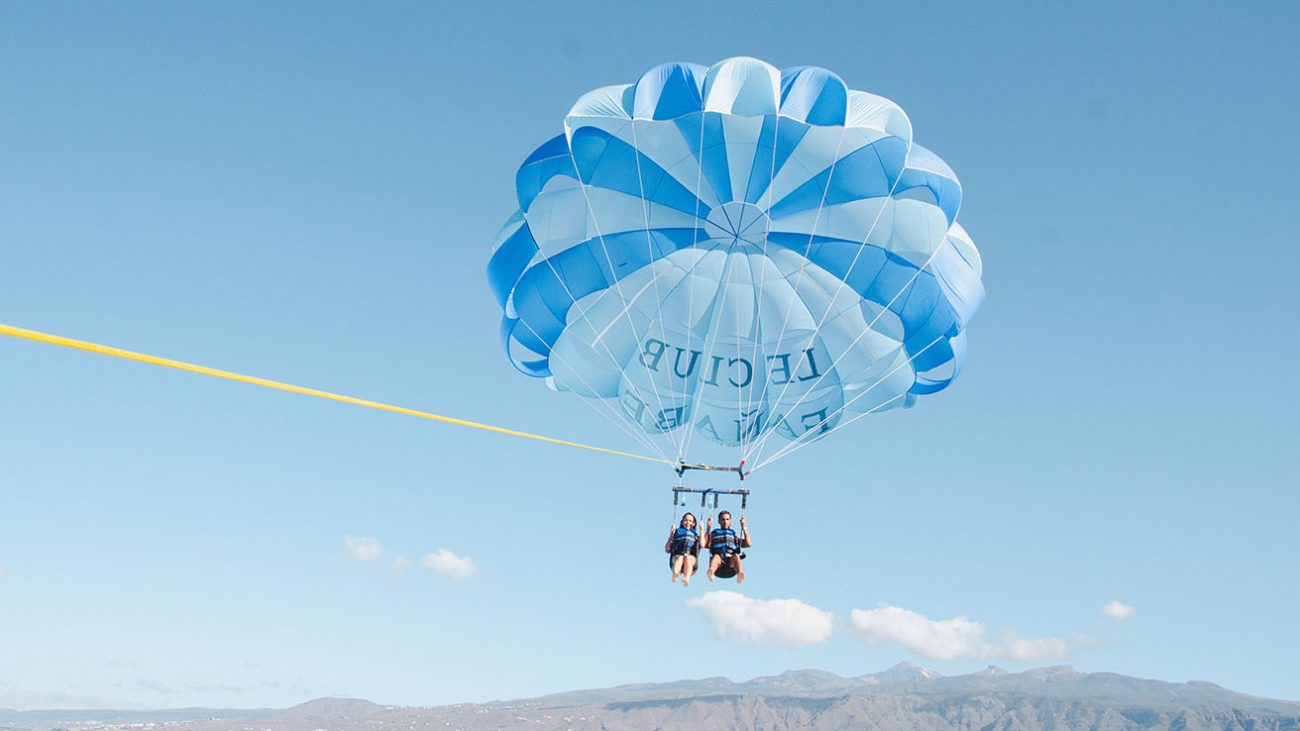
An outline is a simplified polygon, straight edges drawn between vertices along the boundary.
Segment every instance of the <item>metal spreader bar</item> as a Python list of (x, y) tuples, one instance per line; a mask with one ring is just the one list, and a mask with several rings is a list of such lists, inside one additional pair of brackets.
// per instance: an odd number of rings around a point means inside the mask
[(709, 497), (712, 496), (712, 508), (718, 508), (720, 495), (741, 495), (741, 510), (747, 509), (747, 500), (750, 493), (748, 489), (738, 489), (726, 490), (702, 488), (692, 488), (679, 486), (673, 488), (673, 506), (685, 505), (683, 494), (701, 494), (700, 508), (708, 508)]
[(674, 469), (679, 477), (683, 476), (685, 472), (690, 470), (734, 472), (738, 474), (739, 478), (742, 482), (749, 473), (744, 470), (745, 460), (743, 460), (736, 466), (715, 466), (699, 464), (689, 464), (680, 460)]

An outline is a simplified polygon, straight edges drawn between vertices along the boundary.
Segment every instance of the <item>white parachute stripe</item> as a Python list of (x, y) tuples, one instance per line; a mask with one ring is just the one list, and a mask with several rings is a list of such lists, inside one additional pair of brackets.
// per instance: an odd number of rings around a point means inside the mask
[[(551, 257), (573, 246), (599, 237), (632, 231), (644, 230), (647, 215), (651, 221), (651, 228), (692, 228), (698, 225), (698, 219), (693, 214), (644, 200), (638, 196), (602, 188), (591, 188), (588, 195), (583, 194), (582, 187), (575, 182), (572, 186), (550, 188), (539, 194), (525, 214), (531, 233), (540, 248), (533, 261), (543, 257)], [(601, 226), (597, 226), (586, 205), (590, 199), (601, 213)]]
[(777, 113), (779, 108), (781, 77), (778, 69), (758, 59), (743, 57), (735, 57), (719, 62), (708, 69), (704, 87), (704, 107), (706, 111), (743, 116), (754, 116)]
[(891, 100), (864, 91), (848, 90), (848, 105), (845, 127), (873, 129), (881, 133), (907, 140), (912, 139), (912, 127), (909, 119), (903, 109)]
[[(718, 291), (711, 300), (708, 310), (711, 324), (705, 332), (714, 333), (721, 318), (722, 308), (717, 306), (717, 302), (732, 274), (736, 257), (724, 254), (725, 258), (722, 275), (717, 279), (721, 284)], [(686, 432), (683, 444), (683, 454), (688, 453), (699, 422), (698, 418), (688, 418)], [(707, 345), (703, 345), (703, 362), (708, 363), (717, 353), (720, 348), (719, 338), (710, 337)], [(695, 414), (698, 408), (698, 402), (702, 389), (697, 388), (688, 406), (687, 414)]]
[(830, 313), (817, 330), (818, 337), (835, 365), (827, 369), (835, 372), (840, 382), (845, 388), (871, 380), (882, 367), (882, 362), (894, 358), (903, 345), (901, 324), (892, 313), (874, 313), (869, 324), (866, 315), (868, 308), (878, 309), (854, 295), (847, 295), (844, 289), (838, 286), (839, 279), (819, 268), (809, 267), (800, 296), (810, 311), (826, 311)]
[(976, 278), (982, 276), (982, 258), (969, 235), (960, 223), (954, 222), (948, 232), (950, 243), (959, 255), (972, 269)]
[(811, 210), (772, 219), (771, 230), (778, 233), (809, 234), (837, 239), (857, 245), (861, 242), (884, 249), (919, 267), (941, 246), (948, 231), (947, 220), (942, 211), (935, 206), (919, 200), (878, 197), (825, 206), (819, 217)]
[[(824, 206), (821, 211), (813, 210), (800, 211), (784, 216), (773, 216), (770, 229), (774, 233), (798, 234), (805, 236), (826, 236), (853, 242), (860, 241), (870, 228), (873, 220), (889, 217), (890, 198), (882, 197), (860, 199), (844, 203)], [(882, 244), (879, 240), (868, 243)]]
[(626, 92), (633, 87), (632, 83), (602, 87), (591, 91), (581, 96), (569, 111), (565, 117), (586, 120), (621, 119), (631, 119), (624, 106), (623, 101)]
[(859, 149), (877, 141), (884, 136), (877, 130), (866, 128), (847, 128), (810, 126), (782, 166), (772, 178), (770, 189), (773, 205), (777, 205), (791, 193), (845, 157)]
[(674, 120), (633, 120), (625, 118), (592, 118), (570, 119), (569, 124), (579, 123), (583, 126), (598, 128), (641, 152), (663, 169), (686, 190), (692, 190), (700, 201), (711, 208), (723, 202), (705, 179), (702, 186), (697, 181), (700, 166), (690, 145)]
[(721, 119), (730, 184), (733, 200), (744, 200), (749, 181), (758, 150), (758, 143), (764, 123), (764, 117), (747, 117), (723, 116)]

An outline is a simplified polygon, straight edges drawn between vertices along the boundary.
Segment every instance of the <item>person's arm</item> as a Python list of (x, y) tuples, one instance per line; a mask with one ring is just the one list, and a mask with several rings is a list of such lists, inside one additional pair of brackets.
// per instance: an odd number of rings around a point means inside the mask
[(706, 520), (705, 528), (701, 536), (701, 546), (706, 549), (710, 548), (710, 544), (712, 528), (712, 519), (711, 517)]
[(665, 553), (671, 553), (674, 538), (675, 534), (675, 527), (670, 527), (668, 538), (665, 545)]
[(752, 542), (747, 526), (746, 518), (743, 515), (740, 520), (741, 534), (742, 532), (741, 541), (741, 545), (746, 548), (752, 547)]

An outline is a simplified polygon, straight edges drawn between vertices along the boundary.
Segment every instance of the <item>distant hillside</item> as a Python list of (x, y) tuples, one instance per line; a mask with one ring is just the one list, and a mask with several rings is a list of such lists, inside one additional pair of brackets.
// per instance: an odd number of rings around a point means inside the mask
[[(1133, 678), (1110, 673), (1082, 673), (1067, 667), (1049, 667), (1014, 674), (995, 668), (967, 675), (949, 677), (906, 663), (879, 673), (847, 678), (817, 670), (794, 671), (737, 683), (722, 677), (571, 692), (524, 700), (425, 708), (380, 706), (354, 699), (320, 699), (281, 711), (228, 711), (197, 708), (190, 718), (128, 712), (0, 712), (0, 728), (52, 728), (75, 725), (80, 730), (119, 728), (128, 723), (154, 723), (154, 728), (211, 731), (254, 728), (270, 731), (409, 731), (434, 728), (473, 731), (560, 729), (617, 731), (646, 729), (716, 731), (732, 729), (922, 731), (1300, 731), (1300, 704), (1241, 695), (1207, 682), (1173, 683)], [(97, 724), (56, 715), (100, 713)]]

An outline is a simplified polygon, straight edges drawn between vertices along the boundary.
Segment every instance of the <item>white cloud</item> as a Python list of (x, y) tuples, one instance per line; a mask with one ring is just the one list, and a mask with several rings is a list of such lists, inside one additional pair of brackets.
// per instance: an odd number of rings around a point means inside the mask
[(981, 623), (968, 620), (963, 617), (939, 621), (931, 620), (915, 612), (892, 606), (884, 606), (871, 610), (852, 609), (850, 620), (855, 632), (872, 644), (892, 643), (899, 644), (923, 658), (934, 660), (946, 660), (958, 657), (972, 657), (977, 653), (983, 640), (984, 628)]
[(1009, 632), (997, 643), (986, 642), (984, 637), (985, 629), (983, 623), (960, 617), (944, 620), (932, 620), (916, 612), (893, 606), (883, 606), (872, 610), (852, 609), (850, 620), (855, 633), (872, 644), (899, 644), (920, 657), (930, 660), (949, 660), (958, 658), (995, 659), (1031, 663), (1068, 657), (1070, 650), (1068, 641), (1057, 637), (1025, 638)]
[(1013, 633), (1007, 633), (998, 644), (984, 648), (985, 654), (981, 659), (993, 658), (1024, 663), (1033, 663), (1066, 658), (1071, 654), (1069, 644), (1065, 639), (1054, 637), (1032, 638), (1022, 638)]
[(833, 614), (794, 599), (758, 600), (730, 591), (712, 591), (702, 597), (688, 600), (685, 606), (703, 609), (708, 616), (718, 637), (724, 640), (745, 644), (797, 647), (824, 642), (831, 636)]
[(446, 549), (439, 549), (434, 553), (426, 554), (421, 561), (423, 565), (433, 571), (449, 578), (458, 579), (468, 578), (478, 573), (478, 569), (470, 557), (466, 556), (460, 556)]
[(382, 554), (382, 549), (378, 541), (372, 538), (358, 538), (350, 536), (344, 536), (344, 542), (345, 548), (352, 559), (358, 561), (371, 561), (380, 558)]
[(400, 570), (406, 568), (410, 563), (408, 559), (404, 556), (396, 556), (393, 561), (393, 567)]
[(1118, 620), (1124, 620), (1132, 617), (1135, 613), (1135, 608), (1125, 604), (1116, 600), (1112, 600), (1102, 607), (1101, 614), (1109, 619)]

